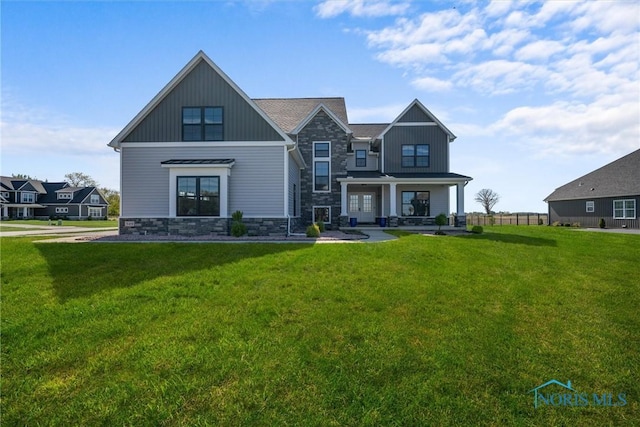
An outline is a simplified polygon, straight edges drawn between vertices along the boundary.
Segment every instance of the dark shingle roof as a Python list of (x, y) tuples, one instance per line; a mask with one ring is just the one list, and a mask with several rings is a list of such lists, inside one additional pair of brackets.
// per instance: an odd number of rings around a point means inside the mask
[(272, 98), (252, 99), (284, 132), (289, 133), (303, 120), (308, 116), (310, 112), (320, 104), (322, 104), (338, 117), (345, 125), (348, 124), (346, 106), (344, 98), (340, 97), (334, 97), (330, 98)]
[(230, 164), (234, 162), (234, 159), (174, 159), (170, 160), (162, 161), (161, 164), (166, 165), (211, 165)]
[(389, 177), (403, 179), (418, 178), (455, 179), (466, 179), (470, 180), (473, 178), (455, 173), (449, 173), (445, 172), (439, 173), (421, 173), (417, 172), (413, 173), (383, 173), (376, 171), (347, 171), (347, 176), (355, 178), (380, 178)]
[(564, 200), (640, 195), (640, 149), (589, 173), (558, 188), (545, 199), (546, 202)]
[(379, 136), (390, 124), (349, 124), (349, 128), (353, 131), (353, 136), (356, 138), (375, 138)]
[(40, 196), (38, 200), (39, 203), (67, 203), (71, 201), (67, 199), (58, 200), (56, 192), (57, 191), (65, 187), (70, 188), (66, 182), (44, 182), (42, 184), (47, 193)]

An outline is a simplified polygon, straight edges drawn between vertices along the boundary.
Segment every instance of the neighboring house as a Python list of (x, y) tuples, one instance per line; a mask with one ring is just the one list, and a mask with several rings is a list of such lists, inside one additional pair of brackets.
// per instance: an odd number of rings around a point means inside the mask
[(432, 225), (437, 214), (450, 212), (449, 187), (457, 187), (457, 225), (464, 226), (464, 186), (472, 178), (449, 172), (449, 145), (456, 137), (416, 99), (390, 124), (350, 124), (343, 98), (299, 98), (251, 99), (215, 64), (200, 51), (108, 145), (121, 153), (121, 201), (120, 234), (156, 233), (163, 234), (228, 234), (231, 214), (238, 210), (244, 212), (243, 221), (252, 235), (283, 234), (311, 223), (322, 221), (331, 229), (353, 224)]
[(632, 228), (640, 228), (640, 223), (638, 216), (640, 205), (640, 149), (558, 188), (544, 200), (548, 203), (549, 219), (550, 223), (556, 222), (568, 224), (578, 223), (583, 227), (598, 227), (600, 218), (604, 219), (607, 227), (619, 228), (623, 227)]
[(55, 218), (84, 219), (90, 217), (103, 218), (107, 216), (108, 203), (97, 187), (71, 187), (65, 182), (50, 183), (31, 179), (17, 179), (9, 177), (1, 177), (1, 182), (0, 202), (3, 219), (20, 219), (33, 218), (44, 219)]

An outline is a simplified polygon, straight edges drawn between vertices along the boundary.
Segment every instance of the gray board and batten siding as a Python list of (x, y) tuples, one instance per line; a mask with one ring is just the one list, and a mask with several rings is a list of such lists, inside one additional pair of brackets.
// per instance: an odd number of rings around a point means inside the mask
[[(428, 125), (422, 126), (393, 126), (384, 136), (384, 173), (418, 172), (433, 173), (448, 172), (448, 153), (449, 135), (438, 126)], [(402, 145), (409, 144), (425, 144), (429, 144), (429, 167), (402, 167)]]
[(283, 141), (283, 137), (214, 70), (203, 59), (160, 102), (123, 140), (123, 142), (174, 142), (182, 140), (182, 107), (223, 107), (223, 137), (225, 141)]
[[(628, 228), (640, 229), (640, 222), (638, 216), (640, 205), (640, 195), (634, 196), (625, 196), (601, 198), (582, 199), (553, 201), (549, 201), (549, 223), (559, 222), (565, 224), (572, 224), (579, 223), (581, 227), (599, 227), (600, 218), (605, 218), (606, 227), (611, 228), (620, 228), (624, 226)], [(636, 199), (636, 218), (632, 219), (613, 219), (613, 200), (628, 200), (630, 199)], [(586, 212), (586, 201), (594, 201), (594, 212)]]
[(418, 105), (414, 105), (397, 121), (401, 123), (424, 122), (432, 123), (435, 121), (427, 115)]
[[(229, 182), (229, 213), (239, 210), (243, 212), (245, 217), (257, 216), (274, 217), (282, 217), (284, 213), (284, 153), (287, 147), (279, 146), (255, 146), (191, 147), (155, 147), (151, 149), (143, 147), (131, 147), (123, 146), (121, 150), (122, 178), (122, 217), (167, 217), (176, 215), (169, 212), (170, 197), (177, 197), (169, 191), (169, 168), (161, 167), (161, 162), (173, 159), (223, 158), (232, 158), (236, 161), (230, 171)], [(186, 167), (181, 175), (188, 176), (190, 171)]]

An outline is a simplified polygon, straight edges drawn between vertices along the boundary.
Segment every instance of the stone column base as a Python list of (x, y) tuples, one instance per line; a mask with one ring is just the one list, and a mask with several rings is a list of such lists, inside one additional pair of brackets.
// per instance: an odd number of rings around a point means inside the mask
[(397, 216), (391, 216), (388, 218), (389, 226), (390, 227), (398, 227), (399, 223), (398, 218)]
[(349, 220), (348, 216), (340, 216), (339, 219), (339, 227), (341, 228), (349, 226)]
[(465, 229), (467, 224), (466, 221), (466, 215), (456, 215), (454, 218), (454, 226), (457, 227), (465, 227)]

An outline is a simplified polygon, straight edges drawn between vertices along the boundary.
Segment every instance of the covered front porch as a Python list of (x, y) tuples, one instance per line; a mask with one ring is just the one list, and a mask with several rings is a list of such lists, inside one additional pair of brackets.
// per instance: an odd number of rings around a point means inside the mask
[(453, 217), (452, 225), (456, 227), (466, 227), (466, 220), (464, 209), (464, 187), (471, 178), (449, 173), (453, 176), (434, 178), (400, 178), (389, 176), (370, 178), (347, 177), (338, 179), (341, 186), (341, 197), (339, 227), (350, 227), (371, 225), (395, 227), (435, 227), (435, 217), (440, 214), (445, 214), (448, 218), (451, 214), (450, 201), (450, 190), (451, 186), (456, 186), (456, 213)]

